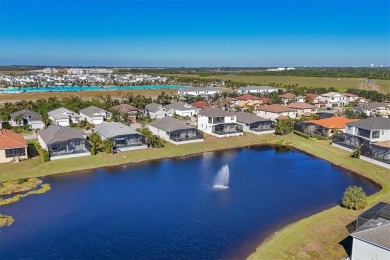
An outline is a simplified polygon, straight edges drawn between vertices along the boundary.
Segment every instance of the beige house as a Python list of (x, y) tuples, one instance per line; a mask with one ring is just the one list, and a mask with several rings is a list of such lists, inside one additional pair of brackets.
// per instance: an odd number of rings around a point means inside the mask
[(9, 130), (5, 129), (1, 129), (0, 132), (0, 163), (3, 163), (17, 161), (24, 159), (28, 159), (27, 147), (28, 147), (26, 142), (21, 134), (14, 133)]
[(309, 116), (317, 112), (317, 106), (306, 103), (296, 102), (297, 103), (292, 103), (288, 105), (288, 107), (296, 110), (297, 114), (297, 116)]

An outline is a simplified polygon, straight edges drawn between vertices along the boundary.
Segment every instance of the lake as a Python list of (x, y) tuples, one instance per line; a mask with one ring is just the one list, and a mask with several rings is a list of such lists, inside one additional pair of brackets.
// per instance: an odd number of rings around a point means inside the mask
[(12, 93), (35, 93), (56, 92), (69, 92), (92, 91), (99, 91), (132, 90), (142, 90), (165, 89), (177, 89), (184, 88), (184, 86), (172, 85), (155, 85), (133, 86), (102, 86), (93, 85), (89, 86), (50, 86), (28, 87), (22, 87), (20, 88), (12, 87), (0, 89), (0, 93), (5, 93), (3, 94)]
[[(334, 166), (327, 162), (295, 150), (280, 152), (266, 146), (247, 149), (239, 149), (215, 152), (179, 159), (166, 159), (158, 161), (92, 170), (83, 172), (48, 177), (43, 180), (51, 184), (52, 190), (45, 194), (28, 197), (15, 204), (0, 207), (0, 213), (13, 216), (16, 220), (13, 225), (0, 230), (0, 249), (1, 259), (29, 258), (36, 259), (58, 258), (87, 259), (113, 258), (126, 259), (244, 259), (269, 235), (288, 224), (340, 203), (344, 190), (351, 185), (362, 186), (368, 195), (380, 190), (377, 186), (366, 180)], [(225, 164), (230, 170), (230, 187), (226, 189), (212, 189), (217, 173)]]

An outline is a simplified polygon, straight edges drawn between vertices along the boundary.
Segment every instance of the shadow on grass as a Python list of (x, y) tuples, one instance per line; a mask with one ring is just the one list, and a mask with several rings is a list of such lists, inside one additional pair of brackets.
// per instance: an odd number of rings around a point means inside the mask
[(40, 155), (36, 148), (34, 144), (28, 144), (28, 154), (29, 158), (32, 158), (40, 156)]
[[(347, 255), (350, 256), (352, 252), (352, 246), (353, 240), (351, 236), (349, 236), (340, 241), (339, 243), (344, 249)], [(346, 228), (350, 234), (351, 233), (356, 230), (356, 226), (357, 222), (355, 219), (353, 222), (349, 223), (346, 227)]]

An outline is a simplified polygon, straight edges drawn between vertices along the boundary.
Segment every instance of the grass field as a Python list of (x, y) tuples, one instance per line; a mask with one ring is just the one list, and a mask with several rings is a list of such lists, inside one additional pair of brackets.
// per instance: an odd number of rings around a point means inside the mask
[[(350, 88), (355, 88), (364, 89), (366, 80), (361, 78), (336, 78), (314, 77), (306, 77), (284, 76), (257, 76), (235, 75), (217, 75), (213, 76), (203, 77), (209, 79), (229, 80), (234, 82), (238, 82), (248, 84), (268, 85), (271, 83), (280, 83), (284, 85), (293, 84), (297, 84), (301, 87), (324, 87), (326, 88), (333, 87), (337, 89), (342, 92), (347, 90)], [(390, 80), (371, 80), (368, 90), (374, 90), (385, 93), (390, 93)], [(199, 77), (198, 75), (188, 74), (176, 74), (174, 75), (167, 75), (165, 76), (188, 77)]]
[(156, 97), (163, 92), (170, 94), (177, 94), (177, 90), (173, 89), (157, 89), (155, 90), (132, 90), (110, 91), (94, 91), (72, 92), (59, 92), (37, 93), (28, 93), (6, 94), (0, 94), (0, 102), (7, 102), (7, 101), (11, 102), (23, 100), (35, 100), (39, 99), (52, 97), (56, 97), (60, 99), (65, 98), (63, 97), (78, 96), (87, 99), (99, 96), (100, 95), (104, 96), (109, 95), (113, 98), (119, 97), (128, 93), (133, 93), (133, 95), (140, 95), (147, 96)]
[[(220, 149), (225, 149), (237, 147), (246, 147), (251, 145), (271, 143), (281, 141), (288, 143), (299, 149), (329, 161), (344, 168), (349, 169), (378, 183), (383, 187), (381, 191), (369, 197), (369, 207), (380, 201), (390, 202), (390, 175), (387, 169), (350, 157), (350, 153), (331, 146), (328, 140), (310, 140), (291, 134), (282, 137), (270, 135), (255, 136), (249, 133), (241, 137), (233, 137), (223, 140), (206, 135), (205, 142), (177, 146), (167, 143), (165, 148), (123, 152), (115, 155), (103, 153), (93, 156), (54, 161), (43, 163), (39, 156), (19, 163), (8, 163), (0, 165), (0, 181), (22, 178), (43, 176), (68, 172), (85, 170), (98, 167), (118, 165), (162, 158), (185, 156)], [(256, 250), (250, 259), (340, 259), (345, 258), (347, 254), (340, 242), (348, 236), (346, 226), (356, 218), (361, 211), (348, 210), (337, 206), (290, 225), (271, 237)]]

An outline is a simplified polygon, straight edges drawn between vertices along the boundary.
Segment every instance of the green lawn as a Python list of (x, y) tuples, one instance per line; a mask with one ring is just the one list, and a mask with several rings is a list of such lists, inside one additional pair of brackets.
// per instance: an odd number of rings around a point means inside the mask
[[(269, 135), (258, 136), (247, 134), (245, 136), (222, 139), (206, 136), (206, 142), (175, 146), (168, 143), (166, 148), (123, 152), (115, 155), (102, 153), (95, 156), (67, 159), (43, 163), (39, 156), (19, 163), (0, 164), (0, 181), (30, 177), (36, 177), (59, 173), (83, 170), (105, 166), (116, 165), (154, 159), (189, 155), (208, 151), (276, 142), (280, 140), (291, 144), (298, 149), (305, 151), (319, 157), (371, 179), (382, 185), (383, 189), (379, 192), (369, 197), (369, 207), (380, 201), (390, 202), (390, 175), (387, 169), (356, 159), (351, 158), (348, 152), (331, 146), (329, 141), (311, 140), (292, 134), (281, 137)], [(324, 259), (341, 259), (347, 256), (345, 250), (339, 243), (349, 235), (345, 227), (357, 217), (360, 212), (349, 210), (337, 206), (299, 221), (288, 226), (270, 238), (257, 249), (250, 259), (299, 259), (303, 258)]]
[[(315, 77), (306, 77), (284, 76), (256, 76), (234, 75), (219, 75), (217, 76), (209, 76), (204, 78), (218, 79), (223, 80), (230, 80), (235, 82), (239, 82), (251, 84), (268, 85), (273, 82), (276, 83), (287, 84), (297, 84), (301, 87), (324, 87), (326, 88), (333, 87), (337, 89), (342, 92), (347, 90), (350, 88), (365, 88), (365, 79), (357, 78), (337, 78)], [(371, 80), (369, 90), (375, 90), (386, 93), (390, 93), (390, 80)]]

